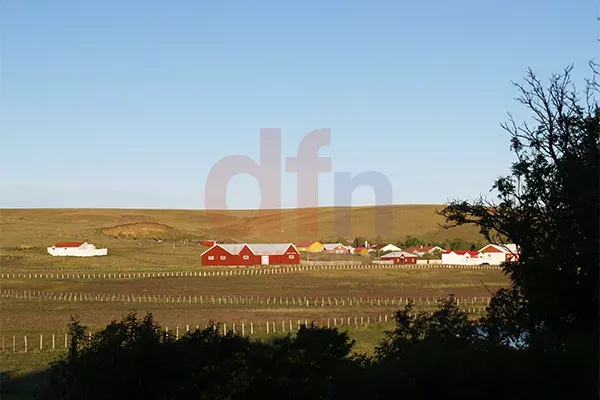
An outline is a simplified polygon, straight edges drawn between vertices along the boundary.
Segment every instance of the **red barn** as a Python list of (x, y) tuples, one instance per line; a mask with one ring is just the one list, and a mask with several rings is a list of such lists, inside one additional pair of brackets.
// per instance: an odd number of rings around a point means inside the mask
[(403, 251), (398, 252), (392, 252), (382, 256), (381, 257), (382, 260), (391, 260), (395, 264), (416, 264), (417, 262), (418, 256), (414, 254)]
[(290, 243), (284, 244), (216, 244), (201, 254), (202, 265), (207, 266), (239, 266), (262, 265), (277, 265), (300, 264), (300, 254), (294, 245)]

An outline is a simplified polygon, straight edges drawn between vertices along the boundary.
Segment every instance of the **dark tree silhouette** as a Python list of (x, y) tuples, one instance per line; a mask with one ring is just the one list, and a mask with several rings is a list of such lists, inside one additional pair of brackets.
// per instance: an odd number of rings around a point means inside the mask
[(505, 264), (504, 269), (514, 283), (514, 288), (501, 294), (494, 303), (505, 309), (507, 300), (520, 307), (511, 311), (505, 319), (520, 318), (511, 322), (511, 329), (516, 336), (531, 341), (542, 336), (555, 338), (555, 344), (560, 345), (575, 333), (598, 338), (598, 277), (599, 263), (598, 252), (600, 244), (598, 239), (600, 174), (599, 161), (600, 111), (598, 100), (597, 68), (592, 63), (592, 78), (588, 80), (582, 98), (573, 85), (571, 79), (572, 66), (553, 76), (546, 88), (530, 69), (523, 84), (515, 84), (520, 94), (518, 101), (532, 113), (532, 122), (519, 125), (511, 118), (502, 127), (512, 135), (511, 147), (518, 160), (512, 165), (511, 176), (499, 178), (492, 187), (498, 192), (499, 204), (481, 198), (475, 202), (453, 201), (440, 213), (447, 218), (447, 227), (474, 223), (492, 243), (512, 242), (521, 246), (519, 262)]

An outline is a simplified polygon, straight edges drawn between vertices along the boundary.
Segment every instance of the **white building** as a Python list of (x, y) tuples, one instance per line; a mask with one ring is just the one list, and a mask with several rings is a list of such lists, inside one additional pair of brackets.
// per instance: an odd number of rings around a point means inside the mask
[(500, 265), (504, 262), (517, 261), (519, 253), (517, 246), (514, 244), (497, 245), (493, 244), (489, 244), (478, 251), (482, 254), (484, 262), (493, 265)]
[(381, 243), (373, 246), (370, 248), (378, 252), (379, 254), (387, 252), (398, 252), (402, 251), (402, 249), (392, 244)]
[(446, 250), (442, 252), (442, 264), (463, 265), (478, 265), (484, 263), (483, 256), (482, 254), (476, 251), (460, 251)]
[(355, 247), (348, 245), (343, 246), (347, 249), (350, 254), (354, 254)]
[(324, 250), (325, 252), (335, 254), (346, 254), (350, 252), (348, 248), (340, 243), (325, 243), (324, 245), (323, 243)]
[(406, 249), (404, 250), (406, 251), (417, 255), (422, 258), (425, 254), (432, 254), (437, 251), (442, 252), (444, 251), (444, 249), (438, 246), (413, 246)]
[(81, 257), (102, 256), (107, 255), (107, 249), (97, 249), (93, 244), (89, 244), (86, 242), (60, 242), (52, 246), (47, 248), (48, 253), (54, 256), (72, 256)]

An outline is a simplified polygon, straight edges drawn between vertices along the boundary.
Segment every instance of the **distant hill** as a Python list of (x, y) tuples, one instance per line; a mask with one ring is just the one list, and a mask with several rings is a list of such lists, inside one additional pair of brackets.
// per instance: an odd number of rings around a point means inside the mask
[[(460, 238), (471, 241), (477, 241), (482, 239), (475, 227), (462, 227), (445, 230), (440, 226), (444, 221), (435, 211), (441, 209), (443, 205), (397, 205), (393, 206), (339, 208), (329, 207), (309, 209), (207, 211), (203, 210), (61, 209), (2, 209), (0, 215), (1, 247), (29, 246), (45, 246), (61, 240), (84, 240), (100, 242), (109, 238), (123, 240), (142, 240), (146, 239), (185, 240), (216, 239), (222, 241), (255, 242), (295, 242), (303, 240), (335, 239), (341, 236), (349, 238), (362, 237), (372, 240), (379, 236), (386, 241), (394, 242), (405, 239), (407, 235), (426, 240), (441, 241), (445, 239)], [(391, 232), (378, 232), (375, 226), (375, 219), (378, 214), (390, 220)], [(335, 222), (339, 212), (348, 212), (341, 218), (350, 221), (350, 232), (341, 232)]]

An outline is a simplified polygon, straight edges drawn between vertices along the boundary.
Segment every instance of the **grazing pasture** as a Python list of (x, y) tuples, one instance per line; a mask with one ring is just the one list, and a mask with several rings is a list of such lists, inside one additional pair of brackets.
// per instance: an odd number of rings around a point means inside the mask
[[(315, 237), (300, 237), (295, 232), (299, 224), (307, 224), (302, 210), (281, 210), (280, 216), (291, 227), (283, 233), (259, 236), (268, 231), (273, 212), (214, 212), (181, 210), (2, 210), (0, 217), (2, 240), (0, 244), (0, 304), (1, 370), (7, 375), (42, 370), (50, 359), (64, 349), (64, 335), (71, 317), (75, 315), (93, 331), (98, 331), (112, 320), (120, 318), (131, 311), (152, 312), (159, 323), (173, 332), (205, 326), (209, 321), (223, 322), (229, 330), (241, 331), (242, 325), (257, 338), (286, 334), (305, 321), (348, 330), (357, 343), (353, 350), (369, 354), (385, 330), (391, 328), (391, 315), (411, 298), (421, 310), (432, 310), (435, 306), (435, 298), (453, 294), (462, 301), (461, 306), (473, 312), (481, 312), (492, 292), (508, 284), (507, 278), (497, 269), (450, 269), (437, 266), (410, 268), (389, 266), (371, 267), (360, 256), (338, 255), (320, 255), (315, 258), (343, 263), (351, 260), (364, 262), (362, 266), (300, 268), (292, 270), (273, 266), (255, 269), (253, 274), (224, 274), (235, 269), (201, 267), (200, 254), (206, 249), (200, 242), (206, 239), (246, 242), (295, 242), (305, 239), (321, 239), (336, 236), (332, 223), (334, 215), (333, 209), (318, 209), (318, 222), (309, 226)], [(394, 206), (393, 211), (398, 223), (391, 241), (401, 240), (408, 235), (435, 240), (458, 237), (476, 241), (481, 239), (476, 231), (465, 228), (447, 231), (437, 226), (441, 219), (433, 213), (437, 206)], [(52, 257), (45, 250), (56, 241), (84, 240), (109, 250), (107, 256), (86, 258)], [(352, 209), (354, 235), (364, 237), (375, 236), (372, 226), (373, 207)], [(196, 276), (208, 270), (213, 276)], [(28, 341), (28, 352), (24, 352), (25, 336)]]

